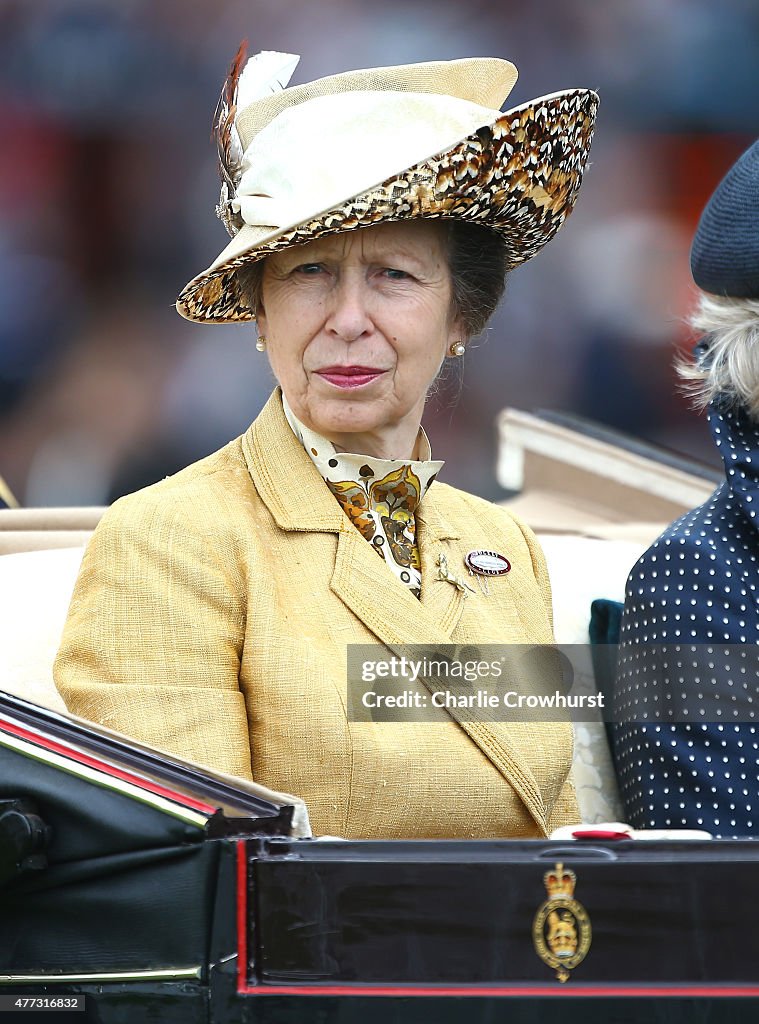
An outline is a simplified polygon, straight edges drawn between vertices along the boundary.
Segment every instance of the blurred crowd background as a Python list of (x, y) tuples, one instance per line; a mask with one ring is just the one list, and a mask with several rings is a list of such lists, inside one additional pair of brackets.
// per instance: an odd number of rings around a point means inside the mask
[(270, 393), (272, 379), (249, 326), (205, 327), (184, 322), (172, 308), (177, 293), (227, 242), (214, 211), (218, 190), (210, 123), (222, 81), (240, 39), (248, 38), (251, 50), (276, 49), (303, 54), (292, 84), (351, 68), (476, 55), (506, 56), (521, 70), (508, 106), (566, 87), (591, 86), (603, 99), (591, 162), (575, 214), (542, 255), (512, 275), (501, 311), (467, 357), (463, 377), (442, 382), (425, 415), (435, 455), (446, 459), (445, 480), (493, 499), (502, 496), (494, 477), (496, 413), (505, 406), (569, 411), (698, 458), (713, 461), (705, 423), (677, 392), (671, 361), (694, 343), (685, 320), (693, 302), (687, 252), (701, 205), (732, 161), (759, 133), (759, 3), (747, 0), (320, 0), (0, 0), (0, 472), (23, 505), (104, 504), (206, 455), (245, 429)]

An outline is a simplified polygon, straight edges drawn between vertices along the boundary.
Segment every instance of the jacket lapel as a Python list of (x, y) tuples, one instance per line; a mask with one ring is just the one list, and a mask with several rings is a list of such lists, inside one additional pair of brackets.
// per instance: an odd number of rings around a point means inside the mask
[[(434, 482), (417, 513), (417, 542), (420, 554), (422, 577), (421, 601), (399, 582), (382, 558), (350, 523), (285, 419), (278, 388), (243, 438), (243, 450), (253, 482), (280, 528), (291, 531), (331, 532), (339, 536), (330, 589), (385, 646), (400, 654), (409, 644), (448, 645), (457, 643), (456, 631), (467, 597), (452, 581), (440, 578), (437, 561), (441, 554), (448, 556), (450, 572), (463, 580), (465, 576), (456, 563), (450, 542), (459, 539), (459, 533), (448, 523), (434, 498)], [(457, 711), (448, 712), (516, 791), (543, 832), (547, 834), (546, 811), (536, 780), (508, 740), (504, 727), (496, 734), (486, 723), (462, 721)], [(429, 690), (435, 687), (430, 681), (424, 681)]]
[[(401, 584), (386, 564), (346, 518), (339, 535), (337, 555), (330, 588), (376, 636), (382, 643), (394, 647), (411, 644), (441, 645), (453, 643), (445, 624), (459, 620), (463, 598), (450, 584), (445, 584), (441, 600), (428, 604), (419, 601), (408, 588)], [(427, 568), (422, 561), (423, 580)], [(437, 615), (442, 611), (442, 621)]]
[(285, 531), (340, 533), (345, 517), (342, 510), (324, 483), (323, 479), (288, 424), (282, 406), (280, 389), (277, 388), (242, 439), (243, 451), (251, 478), (261, 498), (268, 508), (278, 526)]
[[(460, 540), (460, 533), (448, 523), (438, 508), (435, 498), (435, 484), (433, 483), (417, 513), (417, 543), (420, 556), (422, 575), (421, 602), (423, 608), (429, 613), (452, 643), (452, 634), (459, 622), (464, 609), (467, 592), (456, 585), (450, 574), (463, 581), (463, 573), (458, 573), (450, 542)], [(445, 559), (445, 564), (448, 568), (449, 578), (445, 578), (444, 568), (440, 563), (441, 557)]]

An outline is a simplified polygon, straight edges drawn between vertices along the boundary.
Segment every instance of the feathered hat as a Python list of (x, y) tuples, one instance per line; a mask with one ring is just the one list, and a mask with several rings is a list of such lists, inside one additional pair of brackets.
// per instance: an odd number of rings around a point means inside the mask
[(599, 98), (593, 91), (578, 89), (547, 95), (503, 113), (499, 109), (516, 81), (517, 71), (509, 61), (495, 58), (472, 58), (352, 71), (286, 89), (299, 57), (264, 51), (246, 62), (244, 45), (236, 56), (217, 108), (214, 132), (219, 149), (222, 189), (217, 213), (233, 238), (211, 266), (185, 285), (176, 307), (185, 318), (210, 324), (255, 320), (255, 313), (239, 288), (236, 269), (289, 246), (371, 225), (415, 218), (459, 219), (492, 228), (506, 239), (509, 269), (529, 260), (551, 239), (573, 208), (588, 155)]

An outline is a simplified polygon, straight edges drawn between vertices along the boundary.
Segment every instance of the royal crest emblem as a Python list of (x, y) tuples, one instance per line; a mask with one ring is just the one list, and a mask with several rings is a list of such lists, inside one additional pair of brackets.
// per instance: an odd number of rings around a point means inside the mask
[(556, 970), (558, 980), (564, 984), (571, 976), (570, 972), (587, 956), (593, 936), (589, 917), (584, 907), (574, 897), (576, 874), (559, 862), (554, 869), (547, 871), (544, 876), (547, 898), (538, 909), (534, 918), (532, 932), (535, 949), (541, 960)]

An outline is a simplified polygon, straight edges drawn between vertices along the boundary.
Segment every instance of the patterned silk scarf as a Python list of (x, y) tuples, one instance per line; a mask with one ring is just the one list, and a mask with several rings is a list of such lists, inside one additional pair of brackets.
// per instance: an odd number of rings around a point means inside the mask
[(420, 560), (415, 537), (416, 528), (415, 513), (424, 495), (444, 464), (430, 459), (430, 446), (427, 436), (421, 428), (420, 449), (424, 459), (411, 461), (379, 459), (363, 455), (337, 451), (332, 443), (304, 426), (295, 416), (283, 395), (283, 406), (288, 422), (349, 519), (380, 556), (384, 559), (398, 579), (419, 599), (421, 592)]

